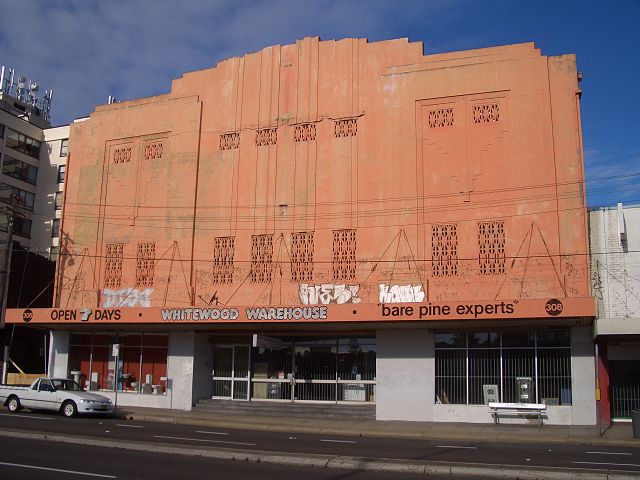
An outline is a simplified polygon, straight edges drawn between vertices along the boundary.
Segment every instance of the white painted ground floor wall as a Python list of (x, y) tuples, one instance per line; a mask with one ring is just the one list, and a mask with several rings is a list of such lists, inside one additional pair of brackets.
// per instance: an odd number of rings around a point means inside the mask
[[(486, 405), (467, 405), (435, 404), (435, 344), (433, 331), (425, 328), (408, 330), (398, 329), (377, 331), (376, 340), (376, 416), (378, 420), (426, 421), (448, 422), (487, 423), (493, 422)], [(191, 332), (169, 333), (167, 368), (167, 391), (165, 395), (150, 395), (118, 392), (118, 405), (190, 410), (198, 400), (211, 397), (212, 387), (211, 345), (208, 341), (208, 334)], [(547, 423), (562, 425), (596, 425), (595, 388), (595, 366), (593, 353), (592, 326), (571, 328), (572, 406), (549, 406)], [(52, 331), (49, 366), (51, 376), (68, 377), (69, 332)], [(114, 392), (99, 392), (114, 400)], [(505, 421), (526, 422), (526, 419), (505, 419)]]
[[(479, 423), (491, 423), (493, 420), (486, 405), (465, 405), (437, 404), (435, 400), (435, 344), (433, 332), (429, 329), (395, 330), (378, 330), (376, 338), (377, 355), (376, 366), (377, 381), (376, 392), (376, 419), (382, 420), (423, 421)], [(595, 378), (595, 369), (592, 326), (571, 328), (572, 406), (548, 406), (546, 423), (561, 425), (596, 425)], [(522, 418), (507, 418), (500, 422), (525, 423), (529, 420)]]

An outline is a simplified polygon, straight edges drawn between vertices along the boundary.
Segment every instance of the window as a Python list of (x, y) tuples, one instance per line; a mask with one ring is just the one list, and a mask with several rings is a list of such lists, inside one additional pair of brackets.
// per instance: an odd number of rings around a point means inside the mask
[(123, 250), (124, 245), (120, 243), (106, 244), (105, 261), (104, 288), (111, 289), (117, 289), (121, 286), (122, 272)]
[(265, 234), (261, 235), (252, 235), (251, 266), (251, 283), (270, 283), (272, 279), (272, 266), (273, 244), (273, 235), (269, 234)]
[(33, 166), (18, 160), (6, 154), (2, 166), (2, 173), (9, 176), (13, 177), (31, 184), (36, 185), (38, 170), (37, 168)]
[(63, 192), (61, 191), (55, 192), (54, 205), (55, 210), (62, 210)]
[(478, 229), (479, 255), (479, 273), (482, 275), (500, 275), (505, 273), (505, 238), (504, 221), (493, 221), (489, 222), (478, 222)]
[(306, 124), (295, 125), (294, 136), (295, 142), (301, 142), (312, 141), (316, 140), (316, 123), (306, 123)]
[(61, 140), (60, 155), (62, 157), (66, 157), (68, 153), (68, 139), (63, 139)]
[(229, 284), (233, 283), (234, 255), (234, 251), (235, 237), (216, 237), (214, 240), (213, 276), (213, 284)]
[(155, 242), (144, 242), (142, 243), (138, 243), (136, 272), (136, 288), (143, 288), (152, 287), (154, 283), (155, 250)]
[(15, 217), (13, 223), (13, 228), (14, 234), (19, 235), (25, 238), (31, 238), (31, 234), (32, 220), (20, 217)]
[(551, 329), (542, 331), (464, 332), (444, 332), (435, 334), (435, 354), (436, 372), (435, 385), (436, 403), (483, 405), (490, 401), (536, 403), (544, 403), (550, 405), (571, 405), (571, 352), (569, 331)]
[(356, 231), (351, 229), (333, 230), (333, 258), (332, 267), (334, 280), (355, 280), (356, 272)]
[(494, 104), (479, 105), (473, 106), (473, 120), (474, 124), (493, 123), (500, 121), (500, 111), (499, 104)]
[[(167, 334), (138, 334), (134, 333), (125, 335), (91, 334), (84, 334), (72, 333), (69, 337), (69, 360), (68, 364), (69, 372), (74, 371), (80, 372), (80, 384), (88, 390), (121, 391), (132, 393), (149, 394), (166, 394), (166, 389), (168, 338)], [(113, 343), (121, 344), (120, 350), (119, 381), (116, 382), (115, 361), (111, 355)]]
[(49, 260), (53, 261), (57, 261), (58, 259), (59, 250), (59, 246), (51, 246), (49, 249)]
[(60, 218), (56, 218), (52, 220), (51, 233), (51, 237), (59, 237), (60, 229)]
[(277, 141), (277, 128), (266, 128), (257, 130), (256, 135), (256, 146), (261, 146), (276, 145)]
[(144, 160), (151, 160), (161, 158), (163, 154), (163, 142), (153, 142), (145, 145), (144, 148), (144, 154), (143, 156)]
[(428, 124), (430, 128), (439, 128), (453, 126), (454, 124), (454, 113), (452, 108), (446, 108), (444, 109), (439, 109), (430, 111), (428, 115)]
[(6, 145), (16, 150), (26, 154), (34, 158), (39, 159), (40, 149), (40, 141), (39, 141), (10, 129), (7, 129), (6, 138)]
[(432, 232), (432, 272), (434, 277), (458, 276), (457, 238), (457, 224), (435, 224), (431, 226)]
[(221, 134), (219, 138), (219, 150), (230, 150), (239, 148), (239, 142), (240, 138), (239, 136), (239, 132), (231, 132), (233, 133)]
[(13, 203), (13, 199), (16, 198), (19, 206), (31, 211), (33, 210), (35, 197), (34, 193), (28, 192), (5, 183), (0, 183), (0, 202), (11, 204)]
[(299, 232), (291, 234), (291, 276), (292, 282), (303, 282), (312, 281), (313, 275), (314, 234), (314, 232)]
[(63, 183), (65, 178), (65, 175), (66, 165), (59, 165), (58, 168), (57, 179), (57, 183)]
[(334, 121), (334, 137), (339, 138), (343, 137), (356, 136), (357, 134), (357, 118), (348, 119), (338, 120)]

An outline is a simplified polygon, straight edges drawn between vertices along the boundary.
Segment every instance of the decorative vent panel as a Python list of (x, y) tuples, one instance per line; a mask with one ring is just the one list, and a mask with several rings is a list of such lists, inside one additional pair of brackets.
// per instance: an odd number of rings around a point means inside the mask
[(356, 272), (356, 231), (351, 229), (333, 230), (333, 276), (334, 280), (355, 280)]
[(106, 244), (105, 264), (104, 281), (104, 288), (111, 289), (117, 289), (121, 287), (123, 254), (123, 244), (117, 243), (113, 244)]
[(151, 160), (161, 158), (163, 153), (163, 142), (153, 142), (145, 145), (144, 150), (144, 160)]
[(154, 281), (155, 249), (155, 242), (145, 242), (143, 243), (138, 243), (136, 273), (136, 288), (142, 288), (153, 287)]
[(277, 145), (277, 128), (267, 128), (265, 129), (261, 129), (257, 130), (256, 135), (256, 146), (260, 146)]
[(433, 110), (429, 112), (428, 117), (428, 123), (430, 128), (436, 128), (452, 126), (454, 125), (454, 120), (453, 111), (452, 107), (447, 109), (443, 109)]
[(334, 136), (337, 138), (353, 136), (357, 136), (357, 118), (349, 119), (338, 120), (334, 122)]
[(478, 229), (479, 253), (479, 273), (482, 275), (500, 275), (505, 273), (505, 234), (503, 221), (493, 221), (489, 222), (478, 222)]
[(273, 235), (269, 234), (262, 235), (252, 235), (251, 268), (251, 283), (270, 283), (272, 279), (272, 267), (273, 245)]
[(431, 226), (432, 232), (432, 271), (434, 277), (439, 277), (458, 276), (457, 232), (457, 224), (435, 224)]
[(234, 257), (234, 247), (235, 237), (216, 237), (214, 240), (213, 276), (213, 284), (229, 284), (233, 283)]
[(113, 151), (113, 163), (119, 164), (120, 163), (126, 163), (131, 161), (132, 153), (132, 146), (116, 148)]
[(486, 105), (481, 105), (473, 106), (473, 122), (476, 124), (491, 123), (500, 122), (500, 110), (498, 104), (488, 104)]
[(220, 137), (220, 144), (219, 146), (220, 150), (230, 150), (239, 148), (239, 140), (240, 142), (239, 132), (231, 132), (233, 133), (221, 134)]
[(313, 273), (314, 236), (314, 232), (300, 232), (296, 233), (292, 233), (291, 268), (291, 274), (292, 282), (301, 282), (312, 281)]
[(306, 124), (295, 125), (295, 131), (294, 136), (295, 142), (300, 142), (311, 141), (316, 139), (316, 123), (308, 123)]

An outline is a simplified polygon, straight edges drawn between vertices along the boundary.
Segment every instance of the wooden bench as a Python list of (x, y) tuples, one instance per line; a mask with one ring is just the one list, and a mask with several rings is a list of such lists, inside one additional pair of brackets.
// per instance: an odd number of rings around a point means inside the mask
[(499, 415), (537, 416), (541, 426), (543, 423), (543, 418), (542, 416), (546, 414), (546, 404), (508, 403), (489, 402), (489, 410), (494, 418), (494, 423), (499, 424)]

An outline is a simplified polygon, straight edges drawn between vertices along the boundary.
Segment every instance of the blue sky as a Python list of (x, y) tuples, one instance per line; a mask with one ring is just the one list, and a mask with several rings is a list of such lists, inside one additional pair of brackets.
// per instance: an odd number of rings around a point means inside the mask
[(557, 0), (553, 1), (487, 0), (344, 1), (334, 0), (152, 0), (0, 0), (0, 64), (12, 67), (46, 89), (54, 89), (52, 113), (54, 125), (87, 115), (111, 94), (122, 100), (166, 93), (172, 80), (187, 71), (211, 67), (221, 60), (276, 44), (287, 44), (306, 36), (319, 36), (323, 39), (363, 37), (373, 41), (403, 37), (424, 42), (426, 54), (532, 41), (547, 55), (576, 53), (579, 70), (584, 73), (582, 111), (588, 202), (590, 206), (618, 203), (640, 203), (640, 50), (640, 0)]

